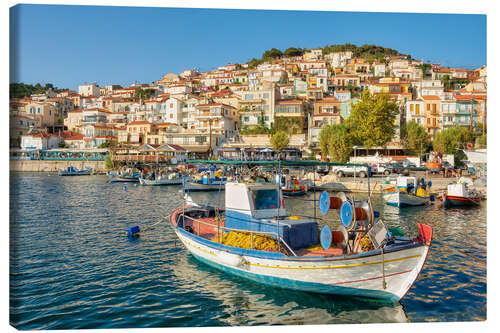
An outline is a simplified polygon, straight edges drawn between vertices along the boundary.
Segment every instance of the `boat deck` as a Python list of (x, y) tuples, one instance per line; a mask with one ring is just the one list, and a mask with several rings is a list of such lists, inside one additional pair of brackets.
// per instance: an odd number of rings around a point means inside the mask
[[(203, 217), (198, 219), (197, 217), (195, 221), (187, 219), (185, 222), (185, 227), (188, 227), (189, 231), (198, 236), (211, 241), (215, 241), (218, 228), (222, 233), (222, 229), (219, 229), (219, 227), (224, 227), (224, 220), (223, 218), (218, 221), (215, 217)], [(311, 248), (305, 248), (295, 251), (296, 255), (302, 257), (309, 257), (324, 256), (328, 257), (335, 256), (339, 256), (343, 255), (343, 249), (340, 244), (333, 244), (335, 245), (325, 250), (318, 246)]]

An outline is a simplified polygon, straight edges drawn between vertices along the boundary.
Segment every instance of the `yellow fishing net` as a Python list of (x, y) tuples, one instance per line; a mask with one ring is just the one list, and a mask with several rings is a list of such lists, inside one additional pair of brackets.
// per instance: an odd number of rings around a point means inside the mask
[[(223, 237), (223, 244), (225, 245), (248, 249), (252, 249), (251, 242), (251, 235), (247, 232), (232, 231), (227, 233)], [(277, 241), (273, 237), (265, 235), (257, 234), (253, 234), (253, 249), (266, 251), (278, 252), (278, 245)], [(220, 243), (220, 237), (216, 235), (216, 236), (211, 240), (215, 242)]]
[(360, 245), (363, 252), (368, 251), (374, 250), (375, 249), (368, 235), (366, 235), (362, 237), (360, 241)]

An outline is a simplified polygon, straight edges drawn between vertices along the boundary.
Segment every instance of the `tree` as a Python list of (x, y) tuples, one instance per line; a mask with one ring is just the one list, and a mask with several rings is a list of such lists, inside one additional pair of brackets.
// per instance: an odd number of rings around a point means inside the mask
[(293, 47), (289, 47), (289, 48), (285, 50), (284, 55), (290, 57), (296, 56), (300, 56), (303, 55), (304, 51), (303, 49)]
[(113, 170), (114, 168), (114, 163), (112, 159), (112, 155), (110, 154), (106, 156), (105, 161), (105, 166), (106, 170)]
[(150, 88), (146, 89), (139, 88), (136, 92), (136, 97), (140, 99), (146, 100), (153, 96), (155, 92), (155, 90)]
[(473, 141), (473, 133), (464, 127), (456, 126), (451, 128), (445, 129), (437, 133), (433, 141), (433, 146), (434, 150), (440, 152), (444, 154), (452, 154), (456, 155), (459, 151), (459, 150), (464, 148), (466, 144)]
[(289, 141), (289, 137), (288, 136), (285, 132), (281, 131), (277, 131), (271, 138), (270, 141), (273, 148), (273, 149), (279, 153), (288, 146)]
[(402, 141), (406, 144), (411, 153), (415, 154), (416, 153), (425, 152), (430, 142), (429, 136), (423, 127), (418, 124), (412, 120), (402, 126), (401, 131), (401, 137)]
[(427, 75), (427, 70), (428, 72), (431, 68), (431, 66), (432, 65), (428, 64), (423, 63), (423, 64), (417, 66), (417, 68), (421, 69), (423, 78), (425, 78)]
[(393, 124), (395, 120), (396, 116), (399, 112), (399, 106), (394, 102), (389, 100), (389, 95), (371, 95), (368, 90), (364, 90), (358, 104), (351, 103), (351, 113), (345, 123), (350, 133), (353, 137), (353, 144), (361, 144), (368, 148), (376, 146), (385, 146), (392, 138), (394, 134), (394, 128)]
[(481, 147), (479, 148), (486, 148), (487, 144), (487, 138), (486, 134), (485, 134), (476, 138), (476, 145), (479, 146)]
[(275, 59), (280, 57), (283, 56), (283, 52), (275, 48), (270, 49), (272, 50), (267, 50), (263, 53), (262, 58), (263, 59)]
[(348, 127), (343, 124), (333, 124), (324, 126), (320, 132), (319, 137), (320, 148), (323, 155), (328, 155), (331, 161), (340, 162), (347, 162), (352, 151), (353, 143), (352, 135), (350, 135)]

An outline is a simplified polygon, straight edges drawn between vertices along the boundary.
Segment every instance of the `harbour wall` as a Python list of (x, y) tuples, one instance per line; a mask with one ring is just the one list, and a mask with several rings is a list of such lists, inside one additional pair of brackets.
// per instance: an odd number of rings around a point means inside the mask
[(38, 160), (10, 160), (10, 172), (56, 172), (60, 170), (72, 166), (79, 169), (85, 167), (92, 168), (94, 172), (99, 172), (97, 173), (105, 172), (105, 161), (60, 161)]

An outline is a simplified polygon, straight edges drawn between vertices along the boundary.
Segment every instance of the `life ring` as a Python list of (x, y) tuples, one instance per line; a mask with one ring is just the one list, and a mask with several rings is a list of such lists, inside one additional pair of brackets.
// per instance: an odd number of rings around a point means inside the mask
[(472, 150), (473, 149), (473, 145), (470, 141), (468, 144), (467, 142), (467, 148), (468, 150)]

